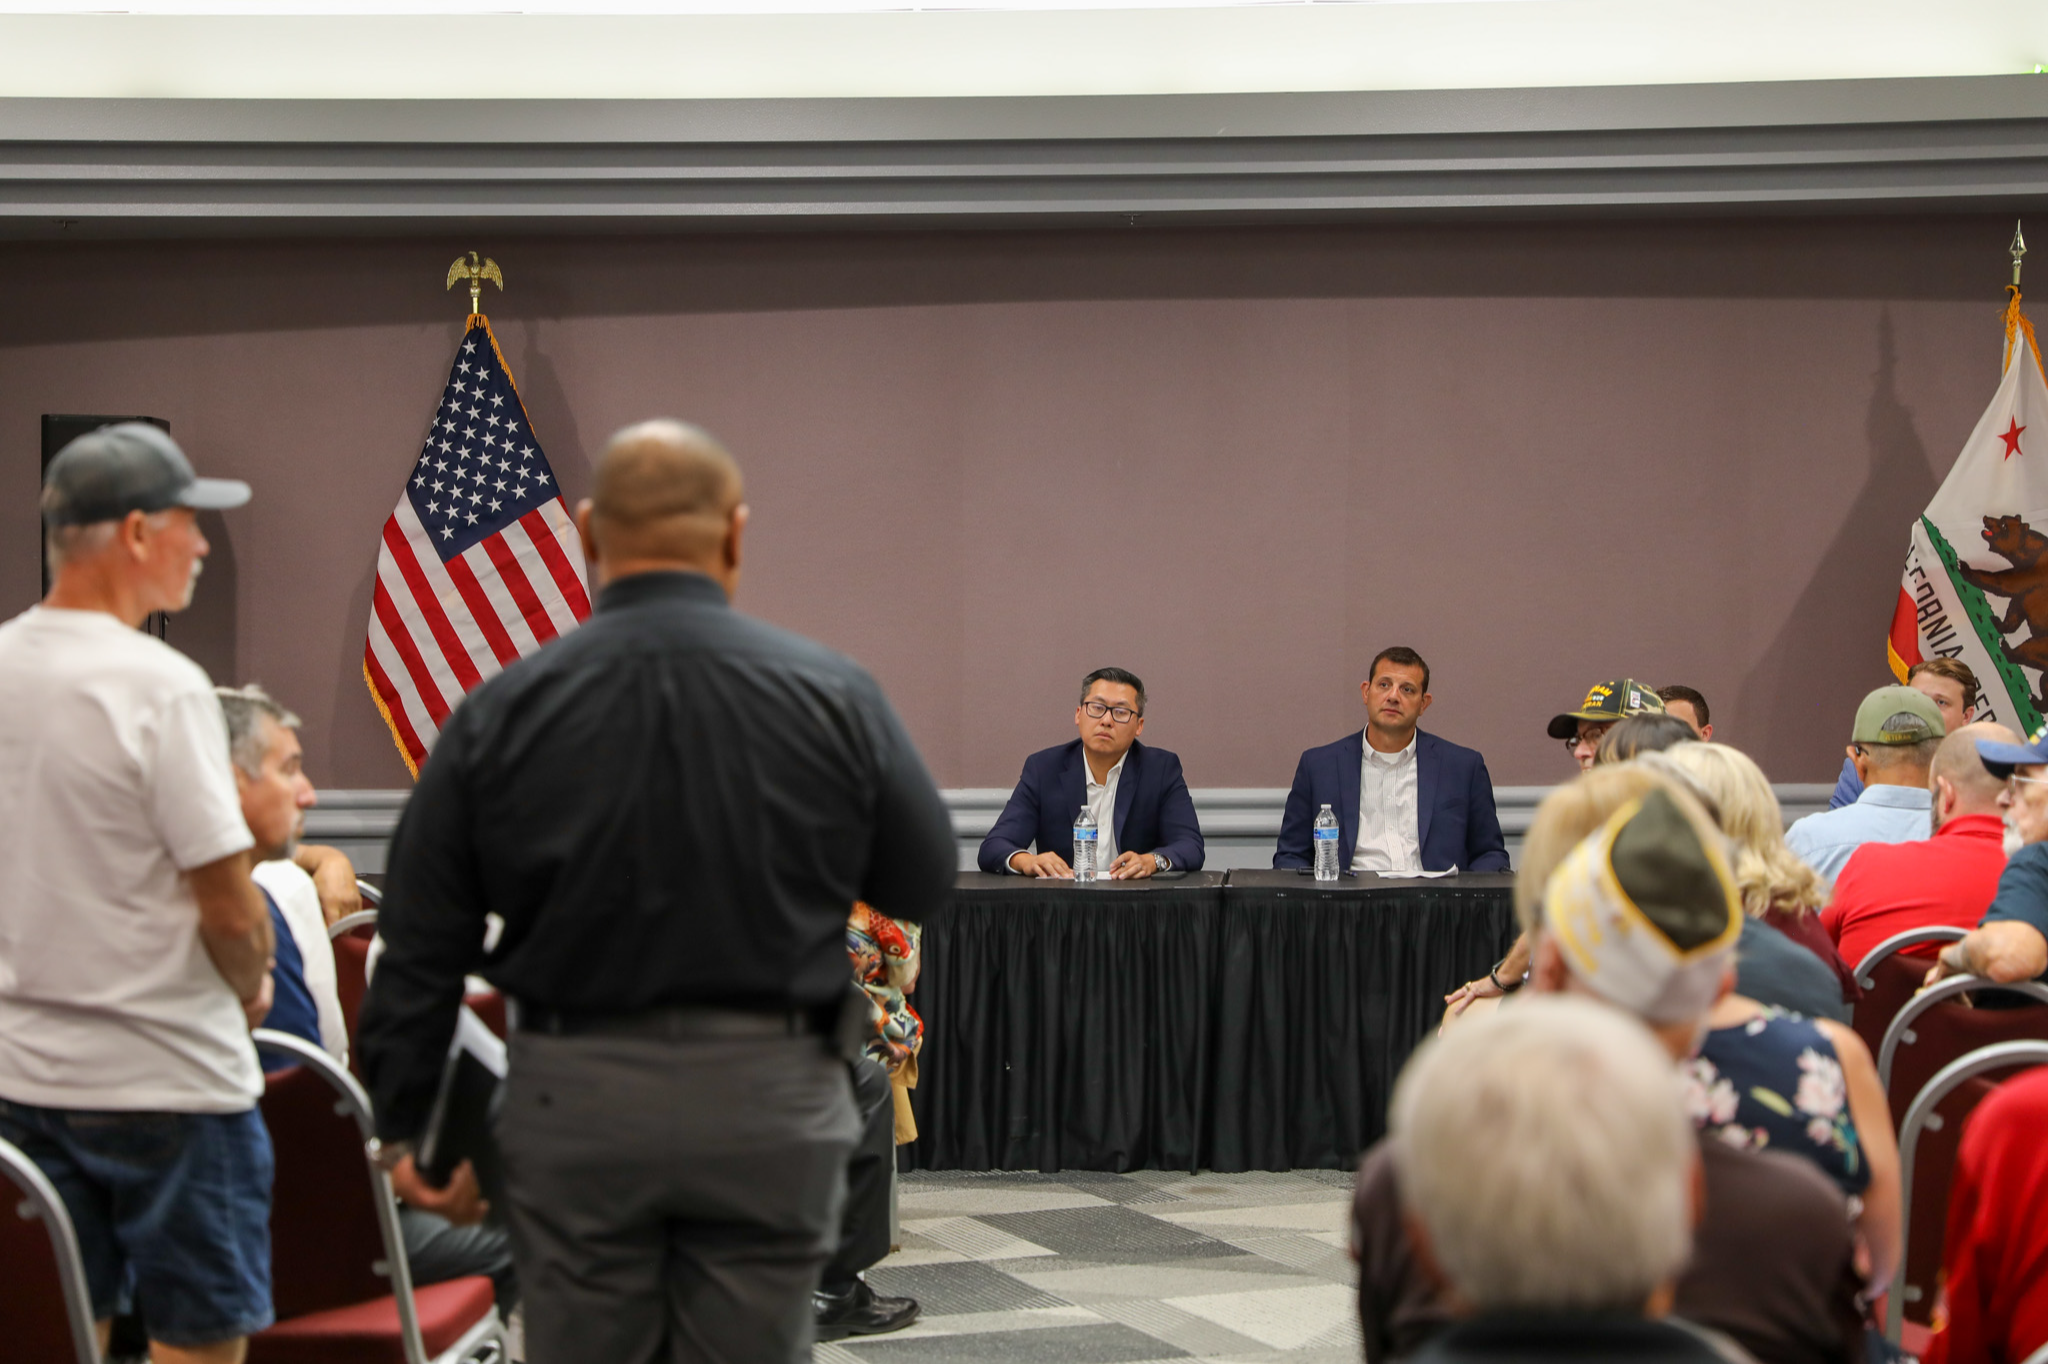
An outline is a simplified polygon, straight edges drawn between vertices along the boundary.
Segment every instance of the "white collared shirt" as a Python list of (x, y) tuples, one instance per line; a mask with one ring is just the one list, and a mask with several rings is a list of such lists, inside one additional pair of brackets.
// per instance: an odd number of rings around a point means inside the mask
[(1422, 872), (1419, 846), (1417, 741), (1413, 733), (1406, 748), (1391, 754), (1380, 753), (1363, 741), (1357, 840), (1351, 871), (1402, 875)]
[(1085, 749), (1082, 754), (1083, 761), (1086, 805), (1095, 818), (1098, 830), (1096, 872), (1104, 876), (1117, 856), (1114, 827), (1114, 815), (1119, 778), (1129, 751), (1110, 768), (1103, 783), (1095, 782)]

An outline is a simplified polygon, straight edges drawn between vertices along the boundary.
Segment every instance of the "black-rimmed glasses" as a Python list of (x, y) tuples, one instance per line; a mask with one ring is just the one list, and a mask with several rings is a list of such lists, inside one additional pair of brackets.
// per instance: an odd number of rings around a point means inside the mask
[(1097, 700), (1090, 700), (1082, 703), (1082, 710), (1092, 718), (1100, 719), (1106, 715), (1112, 717), (1117, 724), (1125, 724), (1130, 722), (1140, 714), (1131, 708), (1120, 705), (1113, 706)]

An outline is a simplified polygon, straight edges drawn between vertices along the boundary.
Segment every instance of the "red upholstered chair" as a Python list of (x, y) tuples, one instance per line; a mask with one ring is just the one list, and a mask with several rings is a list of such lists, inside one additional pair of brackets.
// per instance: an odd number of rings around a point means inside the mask
[(1862, 995), (1854, 1007), (1851, 1026), (1875, 1057), (1879, 1055), (1888, 1025), (1919, 988), (1940, 944), (1965, 938), (1967, 931), (1949, 926), (1932, 926), (1906, 931), (1886, 939), (1870, 951), (1855, 968), (1854, 977)]
[(89, 1289), (73, 1223), (57, 1189), (27, 1155), (8, 1142), (0, 1141), (0, 1175), (10, 1182), (15, 1196), (0, 1207), (0, 1296), (0, 1362), (99, 1361)]
[(1888, 1298), (1886, 1309), (1887, 1336), (1899, 1341), (1908, 1314), (1916, 1324), (1927, 1325), (1933, 1310), (1947, 1224), (1949, 1194), (1964, 1123), (1972, 1110), (2015, 1070), (2048, 1064), (2048, 1041), (2009, 1041), (1970, 1051), (1941, 1068), (1913, 1099), (1898, 1132), (1902, 1180), (1902, 1236), (1907, 1250), (1900, 1281)]
[(250, 1339), (249, 1361), (342, 1362), (459, 1360), (503, 1340), (488, 1277), (469, 1277), (414, 1290), (394, 1197), (371, 1157), (373, 1132), (369, 1100), (359, 1084), (319, 1048), (277, 1031), (257, 1030), (257, 1043), (293, 1055), (298, 1065), (270, 1076), (261, 1106), (277, 1158), (272, 1210), (272, 1293), (277, 1323)]
[(467, 993), (464, 1003), (500, 1041), (508, 1040), (508, 1022), (505, 996), (495, 990)]
[[(1997, 986), (1978, 977), (1950, 977), (1914, 997), (1896, 1015), (1877, 1052), (1879, 1075), (1889, 1099), (1895, 1126), (1902, 1130), (1909, 1106), (1940, 1070), (1968, 1052), (2002, 1042), (2048, 1039), (2048, 986), (2034, 980)], [(1972, 992), (2026, 997), (2030, 1002), (2015, 1008), (1973, 1008), (1959, 997)]]
[(357, 1026), (361, 1005), (367, 989), (367, 964), (369, 951), (376, 932), (377, 910), (371, 909), (347, 916), (329, 926), (328, 933), (335, 963), (337, 992), (349, 1045), (350, 1069), (359, 1075), (357, 1039)]

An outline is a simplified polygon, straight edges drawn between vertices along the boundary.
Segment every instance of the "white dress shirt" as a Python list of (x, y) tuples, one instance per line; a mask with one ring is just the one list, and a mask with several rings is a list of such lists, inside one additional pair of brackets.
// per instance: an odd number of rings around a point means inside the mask
[(1357, 841), (1351, 871), (1405, 875), (1421, 872), (1418, 815), (1417, 741), (1412, 733), (1406, 748), (1392, 754), (1380, 753), (1364, 742), (1361, 766)]
[(1105, 875), (1117, 856), (1114, 828), (1114, 815), (1117, 791), (1120, 775), (1129, 751), (1110, 768), (1103, 783), (1097, 784), (1084, 749), (1083, 755), (1086, 806), (1095, 818), (1098, 828), (1096, 868), (1098, 875)]

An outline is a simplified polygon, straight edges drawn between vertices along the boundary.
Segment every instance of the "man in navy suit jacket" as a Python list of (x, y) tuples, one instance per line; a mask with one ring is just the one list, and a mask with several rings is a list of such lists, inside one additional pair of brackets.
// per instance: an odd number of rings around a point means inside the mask
[(1030, 755), (1014, 792), (980, 849), (978, 863), (985, 872), (1051, 877), (1072, 877), (1068, 859), (1075, 819), (1084, 804), (1092, 809), (1098, 822), (1098, 869), (1117, 879), (1143, 878), (1165, 871), (1198, 871), (1204, 863), (1204, 842), (1177, 755), (1137, 742), (1144, 726), (1145, 694), (1141, 680), (1125, 670), (1105, 667), (1086, 676), (1075, 715), (1080, 738)]
[(1418, 730), (1419, 719), (1430, 703), (1428, 666), (1414, 650), (1396, 645), (1375, 656), (1361, 691), (1369, 716), (1365, 731), (1302, 753), (1289, 795), (1273, 865), (1277, 868), (1312, 867), (1312, 827), (1322, 805), (1329, 805), (1339, 822), (1339, 868), (1396, 875), (1424, 871), (1506, 871), (1509, 861), (1496, 813), (1490, 779), (1481, 754)]

